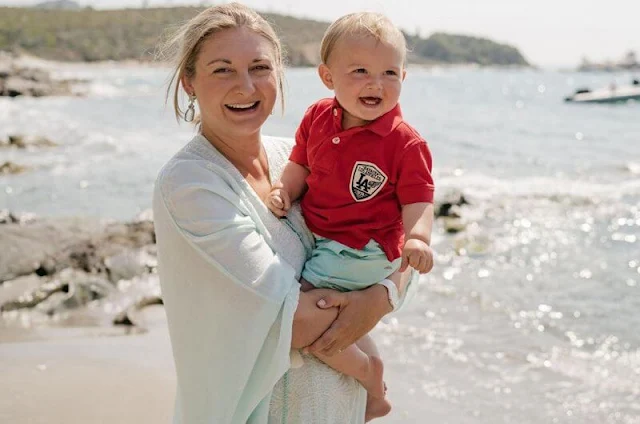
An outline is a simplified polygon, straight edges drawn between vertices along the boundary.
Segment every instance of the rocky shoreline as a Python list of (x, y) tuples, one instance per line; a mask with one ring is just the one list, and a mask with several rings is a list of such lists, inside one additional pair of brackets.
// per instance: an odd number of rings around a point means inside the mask
[[(157, 273), (157, 252), (155, 235), (151, 211), (144, 212), (129, 223), (93, 218), (39, 218), (29, 214), (18, 215), (4, 209), (0, 214), (0, 252), (0, 311), (4, 325), (29, 327), (34, 324), (50, 325), (53, 318), (56, 325), (67, 326), (77, 325), (106, 327), (115, 325), (138, 326), (136, 313), (147, 306), (162, 304)], [(462, 194), (456, 193), (436, 205), (436, 219), (440, 220), (445, 232), (451, 235), (465, 230), (464, 209), (469, 203)]]
[(36, 66), (30, 65), (27, 57), (7, 52), (0, 51), (0, 97), (9, 97), (28, 96), (32, 97), (57, 96), (82, 95), (84, 90), (82, 86), (86, 82), (82, 80), (63, 80), (53, 78), (47, 70)]
[[(41, 148), (47, 148), (56, 147), (59, 145), (45, 137), (35, 136), (34, 137), (19, 135), (9, 135), (6, 139), (0, 138), (0, 151), (7, 149), (30, 150), (35, 150)], [(20, 174), (28, 171), (32, 168), (27, 165), (20, 164), (10, 161), (4, 161), (0, 160), (0, 176), (5, 175), (11, 175)]]
[(53, 319), (58, 326), (90, 326), (135, 325), (135, 314), (143, 307), (161, 303), (156, 271), (157, 261), (154, 229), (149, 214), (143, 215), (131, 222), (123, 223), (91, 218), (36, 218), (31, 215), (18, 216), (3, 210), (0, 214), (0, 250), (0, 305), (4, 326), (28, 328), (40, 324), (49, 325), (48, 319)]

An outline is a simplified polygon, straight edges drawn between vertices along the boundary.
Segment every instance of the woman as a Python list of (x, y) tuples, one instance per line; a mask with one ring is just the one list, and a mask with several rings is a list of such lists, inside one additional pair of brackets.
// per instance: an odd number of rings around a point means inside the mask
[[(297, 208), (289, 213), (288, 224), (275, 218), (263, 204), (271, 189), (271, 181), (277, 180), (292, 147), (288, 141), (261, 136), (260, 130), (282, 93), (282, 55), (279, 41), (270, 25), (253, 11), (236, 3), (208, 8), (185, 25), (176, 38), (180, 46), (173, 78), (175, 115), (194, 121), (196, 100), (199, 111), (199, 133), (162, 168), (157, 179), (153, 204), (159, 253), (159, 270), (177, 373), (177, 397), (174, 423), (289, 423), (362, 423), (365, 419), (366, 394), (358, 383), (305, 354), (302, 366), (291, 369), (290, 349), (307, 347), (310, 351), (331, 355), (349, 345), (369, 331), (391, 308), (387, 288), (378, 284), (359, 292), (339, 293), (324, 289), (301, 294), (297, 278), (313, 241)], [(189, 106), (183, 114), (177, 102), (181, 88), (189, 95)], [(382, 412), (370, 411), (367, 420)]]

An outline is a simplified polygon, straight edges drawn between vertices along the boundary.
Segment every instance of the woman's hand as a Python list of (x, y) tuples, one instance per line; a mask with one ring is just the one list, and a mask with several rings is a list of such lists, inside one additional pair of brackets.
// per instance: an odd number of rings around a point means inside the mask
[(364, 290), (343, 293), (331, 292), (323, 296), (316, 304), (322, 309), (336, 307), (340, 310), (338, 316), (328, 329), (313, 343), (304, 350), (313, 353), (320, 353), (324, 355), (331, 356), (339, 352), (354, 343), (373, 329), (382, 317), (393, 310), (388, 300), (387, 289), (383, 286), (376, 284)]

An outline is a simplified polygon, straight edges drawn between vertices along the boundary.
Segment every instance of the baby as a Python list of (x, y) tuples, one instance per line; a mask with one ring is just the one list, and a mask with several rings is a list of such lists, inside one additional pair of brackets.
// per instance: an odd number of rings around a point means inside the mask
[[(321, 100), (309, 107), (296, 133), (296, 143), (280, 180), (276, 182), (267, 202), (272, 212), (279, 217), (285, 216), (293, 201), (301, 197), (301, 206), (307, 225), (316, 237), (316, 246), (302, 273), (302, 290), (328, 288), (344, 291), (361, 290), (378, 283), (386, 285), (393, 308), (397, 302), (397, 284), (401, 274), (409, 265), (416, 270), (413, 274), (429, 272), (433, 265), (433, 254), (430, 245), (433, 211), (434, 183), (431, 175), (432, 161), (427, 142), (403, 119), (398, 102), (405, 74), (406, 46), (403, 34), (384, 15), (364, 12), (343, 16), (329, 27), (321, 43), (321, 63), (318, 72), (323, 84), (335, 93), (335, 98)], [(331, 358), (318, 353), (317, 357), (333, 368), (358, 380), (368, 392), (367, 419), (387, 414), (391, 407), (385, 397), (382, 362), (376, 347), (368, 335)]]

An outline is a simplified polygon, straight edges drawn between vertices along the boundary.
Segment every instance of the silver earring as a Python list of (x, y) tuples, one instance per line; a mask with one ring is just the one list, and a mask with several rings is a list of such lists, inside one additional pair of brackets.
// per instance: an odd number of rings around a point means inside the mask
[(190, 95), (189, 98), (189, 102), (188, 107), (184, 114), (184, 120), (187, 122), (191, 122), (194, 120), (195, 114), (195, 108), (194, 104), (196, 97), (195, 95)]

